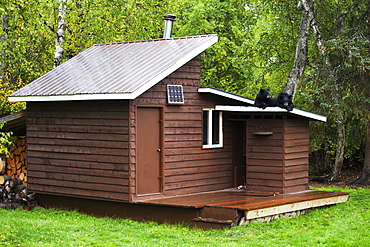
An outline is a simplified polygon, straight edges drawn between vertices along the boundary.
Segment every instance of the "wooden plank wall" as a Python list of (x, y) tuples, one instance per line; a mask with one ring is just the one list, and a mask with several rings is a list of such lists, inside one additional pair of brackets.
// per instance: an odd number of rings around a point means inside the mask
[(308, 189), (309, 181), (308, 167), (309, 165), (309, 121), (301, 119), (287, 119), (284, 126), (285, 138), (285, 163), (284, 170), (284, 193), (289, 193), (294, 192), (303, 191)]
[[(309, 135), (308, 120), (292, 119), (249, 119), (247, 122), (247, 189), (250, 190), (271, 192), (288, 193), (302, 191), (308, 189), (308, 175)], [(254, 135), (253, 132), (257, 130), (270, 129), (274, 134), (266, 136), (260, 135)]]
[[(231, 129), (228, 122), (224, 121), (224, 148), (202, 149), (202, 112), (203, 107), (213, 107), (218, 103), (228, 104), (236, 102), (228, 102), (218, 97), (211, 97), (208, 95), (201, 95), (197, 92), (200, 82), (200, 58), (196, 57), (178, 70), (146, 92), (137, 99), (132, 101), (130, 112), (130, 130), (131, 148), (130, 152), (131, 172), (131, 181), (132, 193), (135, 197), (136, 193), (135, 184), (135, 168), (136, 164), (135, 155), (135, 112), (137, 106), (159, 105), (163, 107), (164, 117), (163, 121), (164, 127), (164, 136), (163, 144), (164, 148), (163, 163), (163, 194), (167, 196), (207, 191), (228, 188), (232, 187)], [(180, 106), (171, 105), (167, 105), (166, 90), (166, 84), (183, 85), (184, 96), (185, 104)]]
[[(284, 121), (281, 119), (247, 119), (247, 149), (246, 153), (247, 165), (247, 189), (252, 191), (275, 192), (283, 193), (283, 178), (284, 168), (283, 170), (284, 162), (283, 149), (284, 127), (283, 129)], [(269, 130), (274, 133), (271, 135), (253, 135), (254, 131), (260, 132)]]
[(29, 185), (29, 189), (36, 192), (57, 195), (73, 196), (100, 199), (129, 201), (128, 160), (128, 101), (80, 101), (78, 102), (50, 102), (28, 103), (27, 110), (27, 137)]

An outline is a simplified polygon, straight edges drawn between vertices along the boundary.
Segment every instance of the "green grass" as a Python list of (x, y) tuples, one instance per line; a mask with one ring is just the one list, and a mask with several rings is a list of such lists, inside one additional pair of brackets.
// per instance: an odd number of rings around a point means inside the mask
[(30, 212), (19, 209), (15, 210), (0, 209), (0, 246), (22, 246), (26, 247), (55, 246), (270, 246), (370, 246), (370, 189), (359, 188), (355, 189), (331, 187), (326, 187), (319, 190), (351, 192), (349, 202), (318, 210), (314, 210), (305, 215), (289, 219), (279, 219), (269, 223), (253, 223), (245, 226), (230, 228), (232, 229), (206, 231), (181, 225), (159, 225), (153, 222), (141, 223), (129, 220), (104, 218), (97, 218), (73, 211), (69, 211), (36, 209)]

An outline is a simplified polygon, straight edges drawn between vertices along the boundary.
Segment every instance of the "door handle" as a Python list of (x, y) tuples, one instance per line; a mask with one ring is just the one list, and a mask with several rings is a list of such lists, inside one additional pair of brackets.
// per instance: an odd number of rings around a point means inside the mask
[(160, 152), (161, 152), (161, 149), (159, 148), (155, 151)]

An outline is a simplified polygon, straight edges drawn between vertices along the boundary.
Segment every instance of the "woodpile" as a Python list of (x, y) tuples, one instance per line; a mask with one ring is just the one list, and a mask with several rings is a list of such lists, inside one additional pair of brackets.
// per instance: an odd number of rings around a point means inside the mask
[(34, 193), (28, 193), (26, 186), (22, 182), (20, 178), (12, 178), (8, 175), (0, 176), (0, 207), (9, 209), (13, 209), (17, 208), (21, 206), (26, 209), (30, 209), (35, 206), (36, 206), (35, 195)]
[(10, 157), (6, 157), (3, 155), (0, 156), (0, 207), (4, 208), (13, 209), (23, 206), (26, 209), (30, 209), (36, 205), (35, 194), (27, 192), (27, 164), (26, 143), (25, 138), (17, 138), (14, 143), (9, 149)]
[(1, 169), (2, 164), (1, 166), (0, 164), (0, 174), (3, 174), (11, 177), (12, 178), (19, 178), (22, 182), (23, 185), (27, 186), (27, 164), (26, 139), (17, 137), (17, 138), (14, 143), (9, 149), (10, 154), (8, 158), (5, 158), (6, 161), (5, 168), (3, 163), (3, 172)]

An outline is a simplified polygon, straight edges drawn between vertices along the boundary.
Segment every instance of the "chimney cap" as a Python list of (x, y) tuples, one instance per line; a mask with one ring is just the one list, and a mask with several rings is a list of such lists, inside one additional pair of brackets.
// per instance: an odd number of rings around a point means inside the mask
[(170, 14), (166, 14), (165, 16), (164, 14), (164, 19), (162, 20), (166, 20), (175, 21), (176, 15)]

